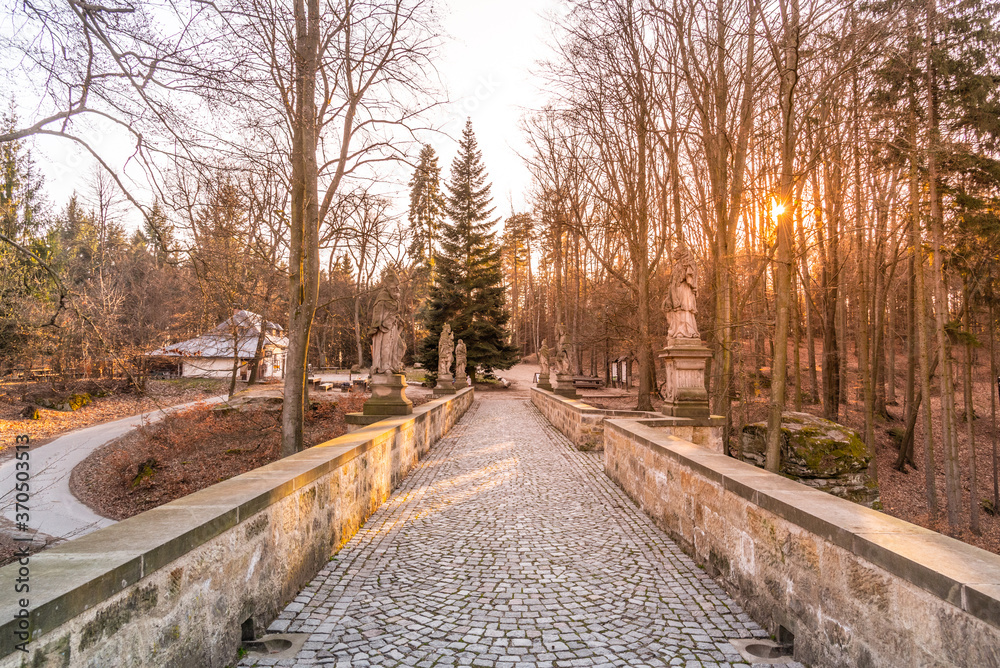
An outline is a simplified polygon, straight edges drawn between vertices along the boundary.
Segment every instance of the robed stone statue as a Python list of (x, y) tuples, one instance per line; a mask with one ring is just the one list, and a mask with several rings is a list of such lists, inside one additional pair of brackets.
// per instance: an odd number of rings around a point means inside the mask
[(467, 349), (463, 340), (459, 339), (456, 345), (455, 352), (455, 375), (456, 379), (463, 379), (467, 377), (466, 371), (467, 363)]
[(404, 373), (403, 357), (406, 351), (406, 344), (403, 337), (403, 320), (400, 310), (399, 299), (400, 295), (399, 280), (395, 272), (390, 270), (377, 296), (373, 309), (373, 319), (369, 333), (372, 337), (371, 351), (372, 357), (372, 366), (371, 373)]
[(548, 377), (550, 370), (550, 352), (547, 346), (547, 339), (543, 339), (542, 344), (538, 351), (538, 357), (540, 368), (540, 375)]
[(697, 267), (693, 256), (682, 242), (675, 251), (675, 260), (672, 271), (669, 290), (663, 304), (668, 324), (668, 337), (700, 339), (695, 317), (697, 309), (696, 299), (699, 279)]
[(566, 339), (565, 327), (560, 321), (556, 326), (556, 333), (557, 341), (556, 348), (555, 371), (557, 375), (568, 375), (570, 372), (570, 353)]
[(453, 359), (454, 347), (453, 336), (450, 324), (445, 323), (440, 336), (438, 350), (439, 354), (438, 373), (439, 376), (449, 375)]

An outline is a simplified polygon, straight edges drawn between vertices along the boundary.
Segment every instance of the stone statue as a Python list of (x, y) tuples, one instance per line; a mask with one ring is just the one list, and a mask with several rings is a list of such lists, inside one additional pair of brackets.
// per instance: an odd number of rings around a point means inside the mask
[(449, 375), (452, 364), (454, 348), (453, 336), (450, 324), (445, 323), (440, 336), (438, 349), (439, 355), (438, 374), (441, 376)]
[(459, 339), (456, 345), (455, 352), (455, 376), (460, 379), (466, 377), (467, 355), (467, 349), (463, 340)]
[(698, 284), (698, 270), (693, 256), (682, 242), (677, 248), (671, 276), (669, 291), (663, 303), (668, 323), (668, 338), (689, 338), (700, 339), (695, 317), (697, 308), (696, 299)]
[(538, 358), (540, 366), (540, 376), (548, 376), (550, 371), (550, 352), (547, 346), (547, 339), (543, 339), (542, 344), (538, 351)]
[(369, 332), (372, 336), (371, 352), (372, 356), (372, 364), (371, 373), (404, 373), (403, 357), (406, 351), (406, 344), (403, 337), (403, 321), (400, 311), (399, 297), (400, 293), (398, 275), (391, 270), (387, 275), (383, 285), (378, 294), (373, 309), (373, 319)]
[(566, 340), (565, 327), (560, 321), (556, 326), (556, 335), (557, 339), (556, 352), (556, 358), (554, 366), (557, 375), (568, 375), (570, 372), (570, 357), (568, 347)]

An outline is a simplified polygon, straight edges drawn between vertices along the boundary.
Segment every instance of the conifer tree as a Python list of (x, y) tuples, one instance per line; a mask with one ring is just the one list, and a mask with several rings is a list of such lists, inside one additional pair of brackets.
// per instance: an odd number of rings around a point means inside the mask
[(408, 250), (411, 257), (418, 262), (426, 265), (432, 269), (434, 264), (435, 244), (444, 215), (445, 202), (440, 183), (440, 171), (435, 150), (427, 143), (422, 149), (419, 156), (419, 163), (410, 182), (410, 203), (408, 217), (412, 241)]
[[(15, 140), (0, 144), (0, 232), (17, 242), (27, 242), (38, 230), (40, 226), (37, 216), (41, 207), (40, 193), (42, 184), (41, 176), (37, 172), (31, 153), (24, 140)], [(18, 121), (12, 97), (8, 112), (0, 116), (0, 132), (12, 132)]]
[(162, 268), (165, 263), (172, 261), (173, 229), (167, 220), (166, 214), (160, 204), (159, 200), (154, 200), (150, 214), (143, 222), (142, 234), (146, 241), (149, 251), (153, 254), (157, 267)]
[(494, 210), (487, 176), (471, 125), (469, 120), (464, 130), (447, 188), (445, 207), (449, 220), (441, 229), (440, 249), (436, 256), (435, 276), (425, 317), (429, 335), (425, 338), (420, 358), (426, 369), (436, 374), (438, 340), (445, 321), (451, 324), (456, 342), (461, 338), (467, 346), (468, 361), (467, 374), (473, 377), (478, 365), (488, 377), (494, 369), (509, 369), (517, 360), (517, 349), (508, 343), (507, 325), (510, 315), (506, 307), (502, 275), (500, 247), (491, 228), (498, 221), (489, 219)]

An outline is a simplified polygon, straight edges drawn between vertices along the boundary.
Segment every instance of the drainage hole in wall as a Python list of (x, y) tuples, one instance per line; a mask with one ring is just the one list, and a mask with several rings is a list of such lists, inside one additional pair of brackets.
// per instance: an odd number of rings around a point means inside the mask
[(254, 630), (253, 618), (251, 616), (241, 624), (241, 641), (244, 642), (254, 640), (255, 631)]
[(764, 659), (787, 657), (792, 655), (792, 648), (784, 646), (776, 646), (769, 644), (756, 643), (747, 646), (745, 649), (748, 653), (758, 658), (766, 658)]
[(301, 649), (310, 634), (285, 633), (287, 634), (269, 634), (253, 640), (243, 641), (242, 645), (248, 656), (267, 657), (274, 659), (294, 658)]
[(792, 663), (793, 645), (780, 644), (769, 640), (751, 639), (729, 640), (744, 659), (750, 663), (759, 664), (778, 665)]
[(291, 648), (293, 644), (290, 640), (283, 638), (272, 638), (265, 640), (260, 640), (244, 641), (243, 646), (249, 652), (269, 655), (280, 653)]

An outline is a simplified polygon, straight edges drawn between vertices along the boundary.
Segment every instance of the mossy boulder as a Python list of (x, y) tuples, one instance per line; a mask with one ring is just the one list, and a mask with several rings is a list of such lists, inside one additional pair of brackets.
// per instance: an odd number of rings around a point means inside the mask
[[(785, 411), (782, 415), (781, 430), (781, 473), (804, 484), (852, 501), (871, 507), (879, 503), (878, 485), (868, 476), (869, 456), (863, 440), (857, 432), (843, 425), (805, 413)], [(743, 427), (741, 459), (760, 467), (765, 463), (767, 423), (761, 422)]]
[(64, 412), (70, 412), (78, 410), (91, 403), (92, 399), (90, 393), (77, 393), (66, 396), (58, 396), (37, 398), (34, 402), (43, 407)]
[(283, 404), (282, 391), (278, 390), (255, 387), (235, 394), (232, 398), (213, 407), (213, 411), (220, 414), (235, 411), (246, 412), (251, 411), (281, 411)]

